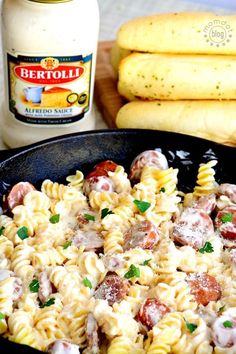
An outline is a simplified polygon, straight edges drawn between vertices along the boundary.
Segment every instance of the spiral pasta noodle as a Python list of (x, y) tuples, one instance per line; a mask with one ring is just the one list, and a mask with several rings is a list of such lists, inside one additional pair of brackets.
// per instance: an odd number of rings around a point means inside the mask
[(29, 345), (37, 349), (41, 348), (40, 341), (40, 337), (38, 340), (39, 334), (38, 336), (36, 330), (32, 330), (33, 321), (31, 316), (29, 313), (22, 310), (18, 310), (11, 314), (8, 320), (9, 329), (10, 333), (10, 339), (17, 343)]
[(78, 170), (77, 170), (75, 174), (76, 175), (71, 175), (67, 177), (66, 176), (66, 181), (69, 182), (68, 185), (69, 186), (73, 187), (77, 189), (82, 192), (84, 180), (84, 176), (82, 172)]
[(13, 312), (13, 298), (14, 286), (15, 278), (13, 277), (8, 276), (7, 278), (0, 281), (0, 312), (5, 315), (8, 316)]
[(63, 306), (59, 298), (57, 298), (56, 297), (54, 305), (53, 303), (50, 307), (45, 307), (39, 310), (35, 319), (35, 327), (37, 331), (38, 331), (44, 342), (46, 347), (50, 342), (51, 342), (57, 339), (63, 338), (64, 334), (61, 330), (58, 325), (58, 321), (57, 320), (61, 311), (63, 307)]
[(129, 179), (128, 178), (127, 174), (124, 169), (123, 166), (118, 165), (116, 168), (117, 169), (113, 172), (109, 172), (108, 174), (111, 179), (113, 182), (114, 188), (117, 193), (122, 193), (122, 194), (126, 193), (130, 193), (131, 188), (131, 184)]
[(123, 252), (123, 247), (122, 249), (123, 241), (123, 234), (122, 232), (118, 230), (113, 230), (115, 231), (107, 232), (104, 238), (104, 254), (121, 253)]
[[(66, 341), (69, 347), (72, 343), (84, 354), (95, 352), (113, 354), (233, 354), (236, 343), (228, 342), (218, 345), (219, 336), (215, 335), (214, 321), (220, 318), (221, 314), (234, 308), (236, 303), (235, 269), (236, 253), (232, 247), (234, 240), (227, 241), (220, 229), (233, 225), (236, 206), (234, 198), (221, 194), (215, 179), (216, 160), (199, 165), (195, 189), (186, 194), (178, 189), (178, 170), (172, 167), (161, 170), (159, 166), (138, 165), (140, 180), (130, 180), (123, 166), (119, 165), (107, 171), (106, 161), (102, 172), (115, 188), (113, 192), (102, 190), (103, 177), (95, 187), (79, 170), (66, 178), (66, 184), (44, 180), (40, 191), (34, 190), (26, 194), (9, 215), (0, 214), (0, 333), (10, 340), (45, 351), (58, 340)], [(226, 321), (226, 330), (230, 331), (235, 324)], [(214, 201), (211, 210), (207, 209), (212, 193)], [(91, 192), (84, 191), (85, 182)], [(196, 245), (193, 241), (195, 236), (200, 243)], [(102, 344), (98, 339), (101, 334)]]
[(21, 245), (16, 246), (12, 254), (11, 259), (11, 267), (15, 274), (19, 276), (23, 279), (29, 279), (33, 278), (35, 271), (34, 267), (31, 264), (32, 256), (33, 252), (33, 248), (29, 246), (23, 244), (19, 244)]
[(197, 181), (197, 186), (195, 186), (194, 191), (194, 195), (198, 197), (200, 196), (207, 195), (213, 193), (215, 193), (216, 189), (216, 185), (215, 178), (214, 179), (215, 172), (213, 168), (217, 163), (217, 161), (216, 160), (212, 160), (208, 162), (200, 165), (198, 170)]
[(143, 349), (139, 349), (130, 339), (124, 336), (117, 336), (119, 337), (115, 337), (111, 342), (108, 348), (107, 354), (144, 354), (144, 350)]
[(101, 211), (101, 210), (106, 208), (111, 209), (118, 205), (119, 197), (117, 193), (116, 192), (112, 192), (108, 193), (104, 192), (91, 191), (91, 192), (89, 195), (89, 203), (92, 208), (97, 211)]
[(22, 241), (17, 234), (18, 229), (19, 229), (18, 227), (12, 218), (5, 215), (0, 215), (0, 228), (3, 228), (3, 235), (7, 237), (10, 241), (12, 241), (14, 245), (20, 244)]
[(72, 321), (70, 321), (69, 325), (69, 329), (70, 337), (72, 338), (73, 342), (77, 344), (82, 348), (86, 346), (87, 339), (86, 332), (86, 320), (88, 315), (88, 311), (84, 309), (80, 309), (80, 308), (77, 304), (73, 309), (73, 317)]
[(153, 330), (153, 338), (152, 342), (147, 350), (147, 354), (166, 354), (172, 352), (172, 346), (177, 343), (181, 335), (181, 328), (183, 319), (181, 314), (177, 312), (173, 312), (167, 316), (156, 325)]

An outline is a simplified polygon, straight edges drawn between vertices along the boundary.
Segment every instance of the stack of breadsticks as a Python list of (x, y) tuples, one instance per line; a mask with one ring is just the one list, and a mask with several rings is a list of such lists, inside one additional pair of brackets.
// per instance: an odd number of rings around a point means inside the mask
[(118, 113), (116, 123), (118, 128), (141, 128), (171, 131), (197, 136), (228, 145), (236, 146), (236, 16), (219, 16), (209, 13), (175, 13), (150, 16), (134, 19), (124, 24), (118, 32), (116, 44), (112, 52), (113, 67), (118, 67), (118, 92), (130, 102), (124, 105)]

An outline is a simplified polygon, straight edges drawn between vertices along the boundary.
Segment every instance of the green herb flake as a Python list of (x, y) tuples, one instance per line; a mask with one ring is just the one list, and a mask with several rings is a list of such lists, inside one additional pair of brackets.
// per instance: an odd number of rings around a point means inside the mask
[(147, 266), (152, 259), (148, 259), (144, 261), (142, 265)]
[(227, 328), (233, 328), (233, 323), (230, 321), (224, 321), (223, 324), (224, 327)]
[(221, 221), (224, 223), (228, 222), (232, 222), (233, 218), (233, 214), (231, 213), (226, 213), (221, 217)]
[(218, 314), (221, 314), (225, 311), (226, 305), (224, 305), (220, 307), (218, 311)]
[(63, 246), (63, 249), (66, 249), (72, 245), (72, 241), (70, 241), (66, 242)]
[(37, 293), (39, 289), (39, 281), (37, 279), (33, 279), (31, 283), (29, 285), (29, 290), (33, 293)]
[(83, 279), (83, 284), (84, 286), (89, 288), (92, 289), (92, 284), (90, 280), (87, 278), (87, 277)]
[(27, 227), (23, 226), (24, 227), (19, 228), (17, 232), (17, 234), (21, 240), (23, 240), (29, 237), (28, 235), (28, 231)]
[(51, 222), (49, 223), (55, 224), (59, 222), (60, 220), (60, 214), (55, 214), (51, 216), (49, 220)]
[(211, 243), (210, 242), (206, 242), (204, 246), (203, 247), (199, 249), (199, 252), (203, 254), (206, 253), (213, 253), (214, 251), (214, 249)]
[(165, 193), (166, 191), (166, 190), (163, 186), (160, 190), (160, 193)]
[(3, 230), (4, 232), (5, 228), (3, 225), (0, 229), (0, 236), (3, 235)]
[(0, 320), (1, 320), (5, 319), (5, 315), (4, 314), (0, 312)]
[(151, 203), (143, 201), (135, 200), (134, 199), (134, 203), (137, 207), (141, 213), (145, 213), (149, 208), (151, 205)]
[(50, 306), (55, 304), (55, 298), (51, 298), (43, 304), (41, 302), (40, 307), (40, 308), (49, 307), (50, 307)]
[(105, 209), (102, 209), (101, 213), (101, 217), (102, 219), (106, 217), (107, 215), (114, 214), (114, 213), (107, 208), (103, 208)]
[(84, 214), (84, 218), (88, 221), (95, 221), (95, 216), (94, 216), (90, 214)]
[(129, 279), (135, 277), (140, 277), (140, 269), (137, 267), (136, 267), (132, 264), (130, 267), (128, 272), (124, 274), (124, 278)]
[(198, 326), (196, 324), (187, 322), (188, 321), (184, 321), (186, 322), (186, 326), (190, 333), (192, 333), (196, 330)]

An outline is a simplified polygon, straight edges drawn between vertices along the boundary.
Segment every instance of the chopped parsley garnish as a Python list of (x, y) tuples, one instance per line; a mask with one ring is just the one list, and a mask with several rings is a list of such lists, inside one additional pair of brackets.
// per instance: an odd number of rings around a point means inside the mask
[(144, 261), (142, 265), (147, 266), (152, 259), (148, 259)]
[(55, 298), (50, 298), (50, 299), (43, 304), (43, 303), (40, 304), (40, 308), (48, 307), (54, 304), (55, 304)]
[(72, 241), (70, 241), (66, 242), (63, 246), (63, 249), (66, 249), (72, 245)]
[(29, 284), (29, 288), (32, 293), (37, 293), (39, 289), (39, 281), (37, 279), (33, 279), (31, 283)]
[(199, 249), (199, 252), (203, 254), (206, 253), (213, 253), (214, 251), (214, 249), (211, 243), (210, 242), (206, 242), (204, 246), (203, 247)]
[(83, 279), (83, 284), (84, 286), (89, 288), (92, 289), (92, 284), (90, 280), (87, 278), (87, 277)]
[(134, 267), (136, 266), (132, 264), (131, 266), (130, 264), (129, 270), (128, 272), (124, 274), (124, 278), (129, 279), (135, 277), (140, 277), (140, 269), (138, 267)]
[(143, 201), (135, 200), (134, 199), (134, 203), (137, 207), (141, 213), (145, 213), (149, 208), (151, 205), (151, 203)]
[(190, 333), (192, 333), (196, 330), (198, 326), (196, 324), (187, 322), (188, 321), (184, 321), (186, 322), (186, 326)]
[(51, 216), (49, 220), (52, 224), (55, 224), (59, 222), (60, 220), (60, 214), (55, 214)]
[(19, 228), (17, 232), (17, 234), (21, 240), (23, 240), (29, 237), (28, 235), (28, 231), (27, 227), (23, 226), (24, 227)]
[(5, 228), (3, 225), (0, 229), (0, 236), (3, 235), (3, 230), (4, 232)]
[(223, 223), (230, 222), (233, 220), (233, 214), (231, 213), (225, 213), (221, 218), (221, 220)]
[(105, 209), (102, 209), (101, 213), (101, 217), (102, 219), (106, 217), (107, 215), (114, 214), (114, 212), (113, 212), (107, 208), (103, 208)]
[(224, 305), (220, 307), (218, 311), (218, 314), (222, 314), (225, 310), (226, 306)]
[(165, 193), (166, 190), (163, 186), (160, 190), (161, 193)]
[(95, 221), (95, 216), (90, 214), (84, 214), (84, 218), (88, 221)]
[(233, 323), (230, 321), (224, 321), (223, 324), (224, 327), (227, 328), (233, 328)]
[(1, 320), (5, 319), (5, 315), (4, 314), (0, 312), (0, 320)]

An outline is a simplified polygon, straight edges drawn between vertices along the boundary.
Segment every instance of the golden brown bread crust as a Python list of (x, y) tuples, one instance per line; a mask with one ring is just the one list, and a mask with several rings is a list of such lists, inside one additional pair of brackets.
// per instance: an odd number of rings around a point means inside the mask
[(192, 99), (236, 99), (235, 72), (236, 74), (236, 56), (210, 55), (172, 54), (155, 54), (133, 53), (122, 60), (119, 67), (119, 77), (118, 90), (120, 94), (129, 100), (142, 99), (154, 100), (157, 99), (165, 100)]
[(181, 13), (170, 13), (136, 18), (122, 25), (117, 36), (117, 41), (119, 46), (133, 51), (160, 53), (183, 53), (228, 54), (236, 54), (236, 15), (224, 16), (219, 16), (215, 14), (206, 12), (183, 12)]
[(123, 59), (131, 53), (132, 52), (126, 49), (120, 48), (117, 43), (118, 42), (114, 42), (114, 43), (111, 49), (110, 56), (110, 61), (114, 71), (115, 75), (118, 76), (118, 71), (119, 65), (122, 59)]
[(116, 123), (118, 128), (137, 128), (152, 129), (176, 132), (200, 137), (223, 144), (232, 146), (236, 146), (236, 101), (193, 101), (188, 100), (184, 101), (139, 101), (131, 102), (123, 106), (118, 113)]

